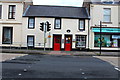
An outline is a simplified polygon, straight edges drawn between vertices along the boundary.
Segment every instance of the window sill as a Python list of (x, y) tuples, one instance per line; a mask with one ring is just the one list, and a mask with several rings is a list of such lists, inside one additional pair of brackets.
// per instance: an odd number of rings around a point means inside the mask
[(11, 43), (3, 43), (1, 44), (12, 45), (12, 43)]
[(14, 19), (8, 19), (5, 21), (17, 21)]
[(61, 28), (53, 28), (56, 30), (61, 30)]
[(32, 28), (28, 27), (28, 29), (35, 29), (35, 27)]
[(86, 31), (84, 30), (78, 30), (81, 31)]
[(101, 22), (104, 24), (112, 24), (112, 22)]

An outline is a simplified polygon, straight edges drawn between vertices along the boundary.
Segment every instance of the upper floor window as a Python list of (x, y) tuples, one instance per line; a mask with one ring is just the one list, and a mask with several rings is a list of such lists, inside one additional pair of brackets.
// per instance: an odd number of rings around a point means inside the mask
[(106, 22), (111, 22), (111, 9), (109, 8), (104, 8), (104, 12), (103, 21)]
[(2, 16), (2, 5), (0, 5), (0, 20)]
[(15, 19), (15, 10), (16, 6), (14, 5), (10, 5), (9, 8), (9, 14), (8, 18), (11, 19)]
[(60, 18), (56, 18), (55, 21), (55, 25), (54, 29), (61, 29), (61, 19)]
[(85, 30), (85, 20), (79, 20), (79, 30)]
[(30, 17), (28, 20), (28, 27), (29, 29), (33, 29), (35, 26), (35, 18), (34, 17)]
[(113, 4), (114, 2), (114, 0), (100, 0), (104, 3), (102, 4)]

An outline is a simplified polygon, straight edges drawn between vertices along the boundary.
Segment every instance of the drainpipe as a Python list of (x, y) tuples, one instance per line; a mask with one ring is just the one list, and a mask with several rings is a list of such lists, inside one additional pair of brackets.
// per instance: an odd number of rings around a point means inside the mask
[(90, 28), (89, 30), (90, 22), (90, 20), (88, 20), (88, 50), (90, 50), (89, 47), (90, 35), (90, 31), (89, 33)]

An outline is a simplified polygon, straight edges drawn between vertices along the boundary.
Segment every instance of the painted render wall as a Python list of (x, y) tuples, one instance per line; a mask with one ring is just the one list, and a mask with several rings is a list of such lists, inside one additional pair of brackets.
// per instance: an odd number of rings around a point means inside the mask
[[(39, 17), (35, 17), (35, 28), (33, 29), (28, 29), (28, 18), (24, 17), (23, 20), (23, 26), (24, 24), (23, 31), (23, 35), (22, 42), (27, 43), (27, 35), (35, 35), (35, 47), (43, 48), (43, 46), (38, 46), (39, 43), (45, 43), (43, 42), (44, 40), (44, 33), (41, 31), (40, 31), (39, 27), (40, 29), (40, 23), (44, 22), (49, 21), (49, 22), (51, 25), (51, 29), (50, 34), (51, 32), (50, 44), (50, 48), (53, 48), (53, 34), (60, 34), (62, 35), (62, 39), (64, 39), (64, 34), (71, 34), (73, 35), (73, 39), (75, 39), (75, 36), (76, 34), (81, 35), (88, 35), (88, 20), (85, 21), (86, 25), (85, 26), (86, 30), (84, 31), (79, 31), (78, 28), (78, 23), (79, 19), (71, 19), (63, 18), (61, 19), (62, 25), (61, 23), (61, 27), (60, 31), (59, 29), (54, 29), (54, 22), (55, 18), (51, 18)], [(49, 48), (49, 39), (47, 39), (47, 42), (46, 47)], [(70, 29), (71, 31), (72, 32), (68, 33), (65, 31), (67, 30)], [(72, 48), (75, 48), (75, 43), (73, 43), (72, 46)], [(86, 48), (88, 45), (88, 38), (87, 36), (87, 41), (86, 41), (87, 43)], [(64, 43), (62, 43), (62, 48), (64, 48)], [(28, 46), (27, 45), (27, 44), (25, 45), (21, 45), (24, 47)], [(47, 37), (49, 33), (50, 32), (47, 32)]]
[[(5, 2), (1, 2), (2, 6), (2, 19), (0, 19), (0, 46), (9, 46), (9, 44), (5, 45), (7, 44), (2, 44), (2, 37), (3, 31), (3, 27), (13, 27), (13, 44), (10, 46), (20, 46), (22, 37), (21, 32), (22, 34), (22, 18), (23, 10), (23, 6), (22, 2), (17, 2), (11, 3)], [(15, 19), (8, 19), (8, 17), (9, 5), (16, 5), (16, 8)]]
[(112, 24), (104, 24), (102, 25), (107, 25), (109, 27), (118, 27), (118, 5), (103, 5), (95, 4), (91, 4), (90, 9), (91, 14), (90, 12), (91, 20), (91, 26), (99, 25), (101, 20), (102, 22), (103, 20), (103, 9), (106, 8), (111, 8), (111, 20)]
[[(111, 8), (111, 20), (112, 24), (101, 24), (103, 25), (107, 25), (107, 27), (120, 27), (119, 23), (118, 25), (120, 18), (118, 10), (119, 11), (118, 5), (103, 5), (95, 4), (91, 4), (90, 9), (90, 14), (91, 18), (90, 23), (90, 27), (97, 25), (100, 25), (100, 21), (103, 21), (103, 8)], [(91, 27), (90, 29), (90, 41), (89, 46), (90, 44), (90, 49), (95, 50), (99, 50), (99, 47), (94, 47), (94, 31), (93, 33)], [(120, 50), (120, 48), (106, 48), (108, 47), (104, 48), (106, 47), (102, 48), (102, 50)]]

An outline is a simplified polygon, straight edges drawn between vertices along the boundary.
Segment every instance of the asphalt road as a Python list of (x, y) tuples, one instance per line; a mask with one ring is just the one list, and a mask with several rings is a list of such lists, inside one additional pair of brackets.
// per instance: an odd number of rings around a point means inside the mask
[[(115, 67), (109, 63), (105, 61), (98, 58), (97, 58), (90, 56), (61, 56), (43, 55), (26, 55), (15, 59), (9, 60), (2, 62), (2, 75), (3, 79), (1, 80), (20, 80), (24, 79), (25, 80), (29, 80), (31, 78), (31, 80), (35, 80), (36, 79), (40, 80), (42, 78), (57, 78), (55, 79), (62, 78), (60, 79), (64, 78), (66, 79), (69, 78), (82, 80), (114, 80), (118, 80), (119, 76), (118, 72), (120, 71), (115, 70)], [(28, 77), (29, 79), (27, 79)]]

